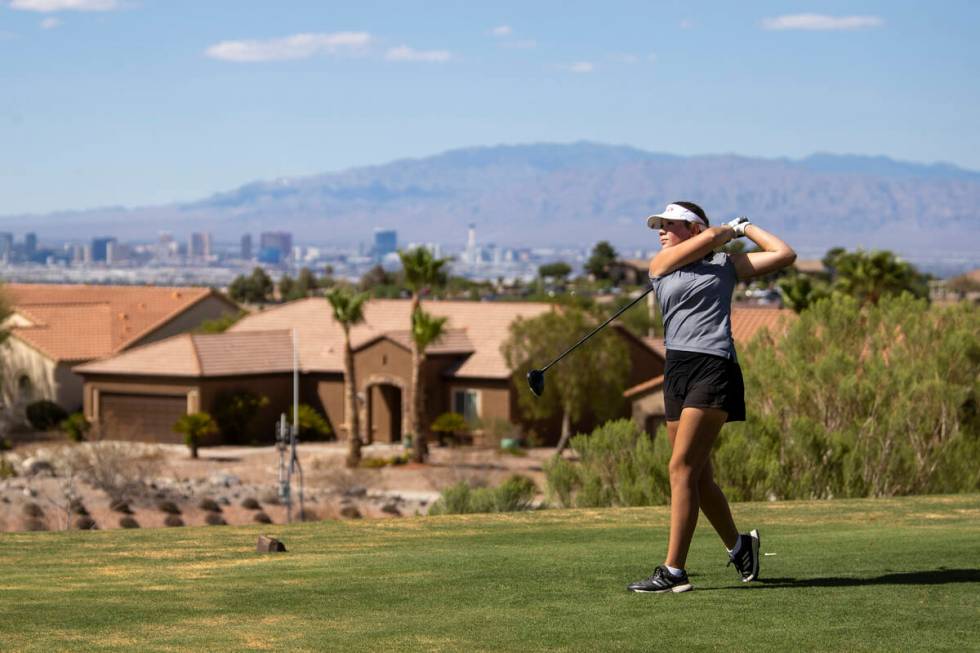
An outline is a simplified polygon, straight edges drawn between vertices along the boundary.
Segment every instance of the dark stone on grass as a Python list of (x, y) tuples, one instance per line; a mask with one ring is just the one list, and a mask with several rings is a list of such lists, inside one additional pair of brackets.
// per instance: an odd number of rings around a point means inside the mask
[(256, 547), (256, 551), (261, 553), (286, 552), (286, 549), (283, 543), (277, 539), (266, 536), (259, 536)]
[(175, 514), (169, 514), (166, 518), (164, 522), (165, 526), (170, 527), (182, 527), (185, 525), (181, 517)]
[(25, 516), (31, 518), (44, 518), (44, 512), (42, 508), (36, 503), (31, 502), (24, 504), (22, 511)]
[(216, 526), (223, 525), (227, 525), (227, 523), (223, 517), (218, 513), (213, 512), (209, 512), (206, 516), (205, 520), (208, 525)]
[(136, 519), (129, 515), (126, 515), (121, 518), (119, 522), (120, 527), (128, 529), (140, 528), (140, 524), (138, 523)]
[(199, 502), (198, 507), (203, 510), (213, 513), (218, 513), (222, 512), (221, 506), (217, 502), (212, 499), (208, 498), (204, 498)]
[(241, 507), (251, 510), (261, 510), (261, 506), (256, 499), (252, 497), (249, 497), (244, 499), (241, 503)]
[(260, 511), (253, 514), (253, 521), (260, 523), (270, 524), (273, 523), (271, 518), (264, 511)]
[(157, 508), (161, 511), (167, 513), (171, 515), (180, 515), (181, 511), (179, 507), (172, 501), (161, 501), (157, 503)]
[(110, 505), (110, 509), (115, 512), (129, 515), (134, 514), (127, 502), (123, 500), (114, 500)]
[(89, 516), (79, 516), (74, 523), (74, 527), (79, 530), (97, 530), (97, 525), (94, 519)]

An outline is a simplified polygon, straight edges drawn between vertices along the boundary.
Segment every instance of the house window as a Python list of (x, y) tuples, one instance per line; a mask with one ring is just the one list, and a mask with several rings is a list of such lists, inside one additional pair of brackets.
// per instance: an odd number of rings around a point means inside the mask
[(26, 375), (22, 375), (18, 380), (18, 400), (24, 403), (31, 403), (34, 399), (34, 388), (30, 378)]
[(462, 415), (469, 423), (474, 424), (478, 422), (481, 414), (480, 397), (480, 391), (471, 389), (455, 389), (453, 392), (453, 411)]

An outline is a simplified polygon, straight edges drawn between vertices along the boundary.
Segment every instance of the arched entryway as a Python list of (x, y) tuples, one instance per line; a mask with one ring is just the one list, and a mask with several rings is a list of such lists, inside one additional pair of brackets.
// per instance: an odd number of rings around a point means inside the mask
[(374, 377), (369, 379), (365, 389), (366, 403), (365, 412), (366, 438), (367, 442), (393, 443), (400, 442), (406, 427), (405, 422), (407, 415), (405, 408), (405, 398), (404, 385), (401, 380), (394, 377)]

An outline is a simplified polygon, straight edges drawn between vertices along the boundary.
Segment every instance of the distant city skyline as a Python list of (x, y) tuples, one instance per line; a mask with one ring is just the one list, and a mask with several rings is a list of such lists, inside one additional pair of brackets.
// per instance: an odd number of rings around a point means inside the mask
[(0, 215), (191, 201), (253, 181), (337, 171), (470, 146), (590, 140), (682, 155), (733, 153), (747, 156), (800, 158), (816, 152), (875, 155), (922, 163), (945, 162), (980, 171), (980, 133), (974, 124), (980, 108), (979, 3), (957, 0), (934, 5), (908, 1), (809, 2), (806, 6), (769, 0), (743, 5), (715, 1), (697, 5), (627, 1), (602, 4), (506, 1), (485, 5), (450, 3), (191, 2), (151, 0), (0, 0)]

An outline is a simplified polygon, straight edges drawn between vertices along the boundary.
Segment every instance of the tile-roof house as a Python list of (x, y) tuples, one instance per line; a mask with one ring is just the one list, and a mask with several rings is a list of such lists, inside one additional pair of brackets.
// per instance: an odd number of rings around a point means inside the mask
[(2, 387), (4, 405), (22, 407), (33, 400), (50, 399), (70, 411), (78, 410), (82, 404), (82, 379), (70, 369), (79, 363), (113, 355), (133, 347), (153, 342), (198, 327), (203, 321), (239, 311), (235, 303), (210, 288), (89, 285), (19, 284), (4, 284), (0, 290), (12, 312), (6, 323), (11, 333), (4, 354)]
[[(324, 298), (308, 298), (249, 315), (220, 335), (181, 336), (75, 368), (85, 379), (85, 410), (90, 419), (99, 422), (108, 437), (135, 437), (125, 431), (140, 423), (140, 439), (177, 441), (171, 425), (182, 413), (212, 409), (220, 393), (246, 389), (271, 398), (248, 434), (236, 434), (246, 439), (270, 439), (276, 416), (287, 409), (291, 401), (292, 330), (297, 334), (301, 401), (321, 410), (341, 438), (347, 437), (343, 389), (343, 333)], [(427, 350), (427, 361), (423, 373), (428, 421), (451, 409), (471, 419), (518, 421), (517, 394), (500, 347), (509, 336), (511, 323), (519, 317), (532, 318), (554, 309), (549, 303), (425, 301), (425, 311), (448, 318), (445, 337)], [(393, 442), (409, 431), (407, 408), (411, 399), (411, 361), (408, 329), (410, 301), (375, 299), (364, 305), (365, 322), (352, 328), (351, 337), (363, 436), (369, 441)], [(626, 343), (633, 363), (629, 386), (662, 373), (663, 360), (654, 347), (620, 327), (614, 327)], [(158, 417), (148, 417), (135, 398), (141, 396), (156, 402)], [(546, 441), (555, 429), (538, 424)]]
[[(766, 328), (775, 335), (779, 335), (797, 316), (792, 310), (777, 308), (733, 305), (731, 318), (732, 326), (732, 335), (737, 347), (743, 347), (754, 338), (761, 329)], [(630, 387), (623, 393), (631, 405), (631, 413), (633, 420), (653, 436), (658, 426), (664, 422), (663, 376), (661, 375)], [(663, 339), (648, 339), (650, 346), (660, 351), (662, 356), (666, 359), (666, 350)]]

